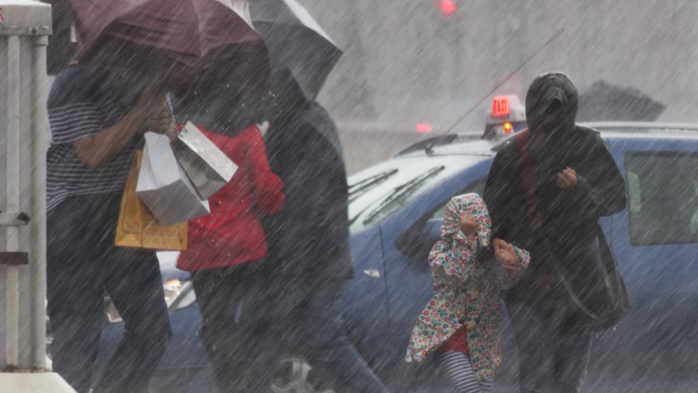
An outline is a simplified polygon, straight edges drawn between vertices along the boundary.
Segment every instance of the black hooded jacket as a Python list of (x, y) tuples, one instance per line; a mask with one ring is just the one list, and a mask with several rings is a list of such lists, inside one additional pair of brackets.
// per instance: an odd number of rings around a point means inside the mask
[[(495, 158), (486, 182), (484, 198), (491, 215), (493, 226), (493, 238), (499, 238), (530, 251), (532, 256), (531, 265), (520, 282), (507, 293), (507, 301), (524, 301), (534, 299), (539, 291), (537, 283), (539, 277), (561, 271), (579, 284), (593, 288), (594, 281), (586, 269), (594, 263), (596, 258), (612, 257), (609, 246), (600, 234), (599, 218), (619, 212), (626, 207), (625, 184), (612, 156), (596, 130), (575, 125), (578, 94), (573, 82), (563, 73), (550, 73), (539, 76), (531, 85), (526, 98), (526, 112), (529, 129), (517, 135), (502, 146)], [(532, 228), (520, 162), (519, 143), (521, 138), (527, 138), (536, 202), (541, 224), (539, 228)], [(568, 167), (576, 170), (577, 182), (571, 189), (563, 190), (556, 184), (556, 174)]]
[(269, 249), (268, 256), (257, 266), (263, 276), (276, 276), (283, 279), (300, 281), (313, 286), (340, 284), (351, 278), (353, 273), (349, 242), (348, 203), (348, 189), (343, 155), (336, 126), (327, 111), (315, 102), (311, 102), (304, 108), (295, 108), (273, 120), (266, 138), (270, 167), (283, 181), (286, 201), (283, 210), (263, 220)]

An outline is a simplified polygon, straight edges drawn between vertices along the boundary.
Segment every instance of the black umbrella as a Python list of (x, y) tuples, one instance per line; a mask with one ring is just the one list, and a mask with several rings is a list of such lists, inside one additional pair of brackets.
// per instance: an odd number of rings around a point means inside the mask
[(579, 107), (576, 120), (581, 122), (588, 121), (652, 121), (657, 119), (667, 107), (634, 88), (615, 86), (600, 80), (594, 83), (590, 89), (579, 96)]
[(308, 98), (314, 99), (323, 85), (327, 77), (343, 53), (327, 34), (305, 9), (295, 0), (249, 0), (250, 16), (254, 27), (264, 40), (268, 48), (273, 71), (277, 71), (287, 67), (291, 72), (299, 85)]

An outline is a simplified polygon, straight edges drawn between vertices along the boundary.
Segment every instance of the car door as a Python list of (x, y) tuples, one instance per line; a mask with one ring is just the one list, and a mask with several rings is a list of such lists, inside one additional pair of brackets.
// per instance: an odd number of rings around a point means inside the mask
[(698, 141), (690, 139), (621, 138), (609, 141), (611, 151), (625, 178), (628, 192), (628, 208), (613, 217), (610, 240), (633, 303), (633, 310), (619, 326), (598, 339), (592, 364), (591, 378), (602, 379), (612, 376), (618, 382), (626, 381), (631, 383), (647, 380), (666, 386), (695, 378), (698, 362), (695, 354), (698, 293), (698, 179)]
[(351, 245), (353, 264), (353, 278), (347, 282), (341, 297), (344, 323), (350, 339), (365, 359), (372, 365), (381, 354), (383, 339), (380, 333), (387, 331), (387, 315), (386, 278), (381, 249), (381, 241), (379, 231), (377, 227), (362, 232), (351, 237)]

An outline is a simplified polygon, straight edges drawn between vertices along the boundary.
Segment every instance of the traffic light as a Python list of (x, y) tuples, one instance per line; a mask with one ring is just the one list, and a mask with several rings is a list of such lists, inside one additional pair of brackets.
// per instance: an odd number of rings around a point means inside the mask
[(418, 123), (416, 127), (418, 132), (418, 133), (422, 134), (426, 133), (430, 133), (432, 131), (432, 127), (431, 123)]
[(454, 0), (441, 0), (440, 4), (442, 12), (447, 15), (451, 15), (452, 14), (456, 11), (457, 7), (457, 6)]

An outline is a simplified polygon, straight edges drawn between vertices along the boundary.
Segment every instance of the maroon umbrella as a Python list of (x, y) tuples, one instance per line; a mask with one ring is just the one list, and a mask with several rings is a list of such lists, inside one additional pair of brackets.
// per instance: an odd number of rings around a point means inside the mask
[(76, 32), (79, 48), (78, 59), (84, 66), (115, 68), (144, 77), (156, 78), (173, 83), (189, 85), (196, 82), (196, 78), (212, 65), (239, 78), (238, 82), (255, 84), (265, 81), (268, 68), (267, 52), (261, 37), (252, 28), (245, 1), (235, 0), (69, 0), (75, 19)]

